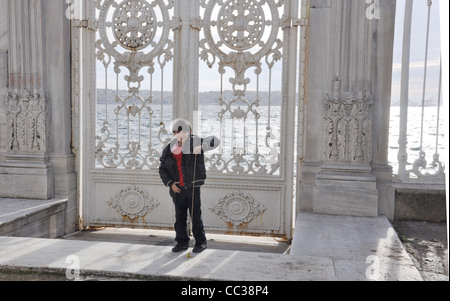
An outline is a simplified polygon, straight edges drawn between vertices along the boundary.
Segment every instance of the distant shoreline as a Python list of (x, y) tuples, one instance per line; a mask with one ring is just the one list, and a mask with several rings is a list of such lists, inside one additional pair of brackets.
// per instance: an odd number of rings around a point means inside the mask
[[(207, 92), (199, 92), (199, 105), (217, 105), (219, 101), (220, 91), (209, 91)], [(282, 104), (282, 95), (281, 91), (271, 91), (271, 105), (278, 106)], [(259, 91), (260, 106), (268, 106), (269, 93), (265, 91)], [(97, 104), (105, 104), (105, 89), (97, 89)], [(164, 104), (169, 105), (173, 103), (172, 91), (163, 91), (164, 100)], [(153, 91), (153, 104), (161, 104), (161, 91)], [(116, 90), (108, 89), (108, 104), (113, 103), (116, 95)], [(425, 102), (425, 107), (437, 107), (437, 99), (427, 99)], [(233, 97), (233, 91), (229, 90), (223, 91), (223, 99), (230, 101)], [(409, 107), (422, 107), (422, 100), (410, 100)], [(246, 91), (247, 99), (252, 100), (256, 99), (257, 94), (256, 91)], [(144, 99), (148, 98), (150, 94), (150, 90), (141, 90), (141, 97)], [(119, 90), (119, 96), (123, 98), (129, 96), (128, 90)], [(400, 106), (400, 100), (391, 100), (391, 106)], [(445, 101), (441, 101), (441, 107), (444, 107)], [(134, 103), (130, 100), (130, 104)], [(138, 101), (133, 102), (138, 104)]]

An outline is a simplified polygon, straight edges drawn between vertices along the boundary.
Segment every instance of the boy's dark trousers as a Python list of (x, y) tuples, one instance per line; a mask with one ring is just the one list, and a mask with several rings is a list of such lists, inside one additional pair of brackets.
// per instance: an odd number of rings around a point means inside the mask
[(188, 209), (190, 214), (192, 214), (192, 200), (193, 200), (193, 220), (192, 231), (197, 245), (206, 243), (206, 239), (201, 213), (200, 187), (195, 188), (194, 195), (194, 201), (193, 198), (193, 187), (189, 188), (181, 187), (181, 193), (175, 193), (171, 190), (171, 194), (175, 207), (175, 215), (176, 219), (174, 227), (175, 228), (176, 236), (175, 240), (180, 244), (184, 245), (188, 245), (190, 239), (188, 233), (187, 222), (188, 214), (187, 216)]

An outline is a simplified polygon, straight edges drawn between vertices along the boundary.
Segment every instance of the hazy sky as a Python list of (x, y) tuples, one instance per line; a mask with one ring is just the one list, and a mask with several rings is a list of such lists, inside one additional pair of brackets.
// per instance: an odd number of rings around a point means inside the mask
[[(410, 84), (409, 88), (410, 92), (410, 101), (421, 101), (423, 93), (424, 66), (425, 58), (427, 22), (428, 12), (427, 0), (415, 0), (413, 8), (413, 19), (411, 41), (410, 64)], [(439, 1), (434, 0), (431, 7), (430, 30), (428, 52), (427, 82), (425, 99), (433, 98), (437, 103), (438, 93), (441, 48), (440, 37), (440, 20)], [(393, 82), (392, 89), (392, 100), (396, 100), (400, 99), (400, 87), (402, 59), (403, 25), (405, 6), (405, 1), (411, 0), (397, 0), (396, 33), (394, 47)]]

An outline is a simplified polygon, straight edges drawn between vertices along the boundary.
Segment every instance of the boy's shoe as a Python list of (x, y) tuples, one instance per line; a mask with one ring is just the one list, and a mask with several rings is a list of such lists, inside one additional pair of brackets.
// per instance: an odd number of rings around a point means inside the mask
[(194, 254), (195, 253), (199, 253), (204, 251), (207, 247), (206, 243), (201, 243), (203, 244), (196, 244), (193, 249)]
[(172, 247), (172, 252), (176, 253), (184, 251), (188, 249), (189, 247), (188, 245), (182, 244), (177, 244), (173, 249)]

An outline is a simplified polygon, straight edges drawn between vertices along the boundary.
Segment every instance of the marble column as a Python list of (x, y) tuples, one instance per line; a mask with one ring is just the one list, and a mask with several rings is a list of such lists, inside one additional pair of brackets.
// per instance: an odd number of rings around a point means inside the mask
[[(0, 197), (36, 199), (65, 198), (69, 200), (66, 210), (66, 233), (75, 230), (77, 216), (76, 203), (76, 177), (73, 166), (74, 158), (71, 152), (72, 131), (71, 126), (71, 82), (70, 23), (65, 14), (67, 7), (63, 1), (25, 0), (1, 0), (2, 11), (7, 13), (6, 31), (7, 43), (1, 35), (2, 45), (6, 44), (8, 48), (0, 47), (0, 89), (7, 77), (5, 100), (2, 105), (5, 109), (4, 127), (2, 120), (0, 158)], [(5, 61), (9, 62), (5, 68)], [(0, 17), (2, 24), (4, 19)]]
[(173, 118), (185, 118), (193, 122), (194, 131), (197, 132), (197, 117), (193, 114), (198, 111), (198, 85), (199, 47), (198, 42), (199, 36), (199, 32), (201, 28), (201, 21), (199, 15), (199, 1), (175, 0), (174, 4), (175, 14), (178, 17), (173, 20), (174, 39), (174, 53), (173, 64), (180, 67), (173, 75), (173, 85), (178, 89), (174, 89), (173, 104)]
[(0, 183), (3, 188), (0, 192), (0, 197), (48, 199), (53, 197), (53, 170), (52, 165), (49, 161), (50, 149), (49, 137), (50, 105), (49, 97), (46, 93), (44, 84), (43, 35), (43, 17), (44, 11), (40, 0), (31, 1), (27, 0), (10, 1), (8, 3), (8, 13), (9, 17), (8, 28), (9, 37), (8, 62), (8, 93), (5, 104), (6, 114), (6, 152), (3, 160), (0, 164)]
[(51, 143), (50, 156), (49, 160), (53, 168), (53, 191), (54, 197), (67, 199), (65, 222), (65, 232), (70, 233), (75, 230), (78, 218), (77, 191), (77, 181), (74, 166), (74, 156), (71, 149), (72, 137), (72, 125), (71, 116), (72, 112), (71, 99), (71, 24), (66, 14), (67, 8), (67, 4), (63, 1), (49, 1), (43, 1), (46, 22), (43, 27), (43, 32), (45, 36), (45, 42), (43, 46), (45, 57), (44, 73), (46, 81), (44, 85), (51, 102), (50, 109), (51, 120), (49, 122), (50, 131), (49, 136)]
[(339, 0), (319, 1), (311, 0), (309, 37), (308, 80), (305, 113), (304, 154), (300, 175), (298, 202), (298, 209), (312, 211), (316, 213), (358, 216), (376, 216), (383, 213), (390, 217), (393, 201), (391, 171), (387, 163), (391, 72), (392, 64), (395, 11), (395, 0), (380, 0), (380, 6), (375, 7), (377, 14), (367, 13), (370, 4), (359, 0)]
[(379, 12), (379, 19), (374, 30), (373, 40), (374, 40), (372, 61), (373, 60), (371, 72), (372, 79), (372, 93), (374, 101), (373, 108), (373, 138), (372, 149), (373, 157), (371, 165), (372, 167), (372, 174), (376, 177), (378, 194), (378, 213), (386, 216), (389, 220), (394, 220), (395, 192), (395, 188), (393, 188), (392, 169), (388, 161), (391, 93), (394, 39), (395, 20), (396, 12), (396, 0), (384, 0), (380, 1)]
[(0, 0), (0, 162), (4, 160), (3, 155), (6, 151), (6, 143), (2, 143), (6, 140), (6, 114), (5, 101), (7, 93), (8, 81), (8, 24), (9, 20), (8, 15), (8, 0)]
[(3, 155), (6, 151), (6, 143), (3, 142), (6, 141), (6, 112), (5, 101), (7, 93), (8, 81), (8, 22), (9, 20), (7, 12), (8, 2), (7, 0), (0, 0), (0, 162), (4, 161)]

